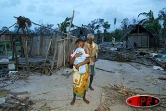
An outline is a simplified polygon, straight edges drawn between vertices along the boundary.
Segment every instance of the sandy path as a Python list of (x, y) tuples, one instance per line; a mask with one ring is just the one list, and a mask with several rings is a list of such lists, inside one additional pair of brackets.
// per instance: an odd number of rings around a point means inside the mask
[[(153, 93), (166, 94), (166, 90), (162, 90), (165, 86), (165, 85), (164, 81), (160, 81), (154, 78), (160, 77), (164, 77), (166, 74), (164, 71), (153, 70), (151, 67), (147, 67), (142, 65), (131, 63), (140, 68), (140, 70), (139, 70), (132, 66), (127, 63), (124, 63), (104, 60), (100, 60), (96, 62), (96, 67), (99, 68), (110, 71), (110, 70), (114, 72), (114, 73), (107, 72), (100, 70), (96, 69), (96, 75), (94, 79), (94, 83), (93, 86), (95, 90), (93, 91), (88, 90), (87, 97), (87, 99), (91, 102), (88, 105), (83, 102), (81, 98), (77, 98), (76, 102), (75, 102), (74, 106), (71, 106), (70, 103), (72, 99), (72, 76), (67, 77), (67, 76), (62, 75), (72, 71), (71, 69), (65, 68), (66, 69), (61, 68), (61, 69), (51, 76), (42, 75), (42, 76), (38, 74), (32, 74), (28, 79), (28, 84), (24, 81), (17, 81), (16, 83), (19, 87), (18, 89), (15, 85), (11, 85), (6, 88), (11, 89), (13, 89), (13, 91), (28, 91), (31, 93), (28, 95), (23, 95), (25, 96), (29, 96), (31, 100), (32, 100), (36, 103), (35, 108), (38, 109), (43, 105), (46, 103), (51, 108), (60, 108), (52, 111), (93, 111), (97, 108), (100, 103), (101, 95), (102, 91), (102, 87), (108, 85), (108, 83), (114, 85), (114, 84), (119, 85), (122, 83), (124, 85), (128, 88), (132, 89), (136, 89), (141, 92)], [(128, 107), (124, 106), (116, 106), (112, 107), (112, 111), (119, 111), (123, 108), (123, 111), (129, 111)], [(155, 85), (154, 83), (155, 80)]]

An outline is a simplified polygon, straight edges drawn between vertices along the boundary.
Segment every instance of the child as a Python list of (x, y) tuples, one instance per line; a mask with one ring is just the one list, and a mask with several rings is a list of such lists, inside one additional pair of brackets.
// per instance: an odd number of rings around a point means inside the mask
[[(77, 64), (85, 61), (86, 57), (90, 57), (89, 56), (88, 54), (85, 54), (85, 50), (83, 49), (84, 45), (84, 42), (81, 40), (77, 40), (79, 41), (76, 41), (77, 48), (71, 56), (73, 57), (76, 53), (81, 53), (81, 56), (76, 58), (74, 62), (74, 65), (78, 65)], [(84, 74), (86, 71), (86, 65), (82, 65), (81, 67), (80, 65), (78, 72), (79, 70), (79, 74)], [(74, 67), (73, 65), (74, 70), (78, 70)]]

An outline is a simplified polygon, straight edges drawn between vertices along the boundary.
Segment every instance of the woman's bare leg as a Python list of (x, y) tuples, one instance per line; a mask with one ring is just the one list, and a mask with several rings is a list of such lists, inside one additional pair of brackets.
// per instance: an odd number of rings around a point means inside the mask
[(83, 101), (88, 104), (91, 103), (85, 98), (86, 96), (86, 90), (85, 90), (83, 98)]
[(73, 99), (70, 104), (70, 105), (74, 105), (76, 99), (76, 95), (77, 94), (73, 93)]

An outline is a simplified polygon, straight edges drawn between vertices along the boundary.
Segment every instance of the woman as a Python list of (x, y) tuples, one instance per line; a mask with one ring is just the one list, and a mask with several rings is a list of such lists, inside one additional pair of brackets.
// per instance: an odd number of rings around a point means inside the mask
[[(88, 78), (89, 74), (88, 65), (86, 65), (86, 72), (83, 74), (79, 74), (79, 70), (78, 72), (79, 67), (83, 65), (88, 64), (90, 61), (88, 57), (84, 62), (81, 62), (76, 65), (75, 66), (75, 67), (77, 70), (73, 70), (73, 99), (70, 104), (73, 105), (74, 105), (76, 98), (76, 96), (81, 97), (82, 97), (84, 102), (88, 104), (89, 104), (89, 102), (86, 98), (86, 91), (88, 88)], [(70, 64), (71, 66), (74, 62), (76, 58), (81, 56), (81, 54), (79, 53), (75, 54), (72, 58), (71, 53), (72, 55), (74, 51), (73, 50), (70, 54)], [(82, 42), (83, 44), (85, 43), (81, 40), (79, 38), (76, 42), (77, 45), (78, 42)]]

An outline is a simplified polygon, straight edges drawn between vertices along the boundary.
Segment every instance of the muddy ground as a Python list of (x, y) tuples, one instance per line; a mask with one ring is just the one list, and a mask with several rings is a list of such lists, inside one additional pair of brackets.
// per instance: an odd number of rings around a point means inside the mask
[[(15, 81), (18, 87), (17, 87), (13, 84), (5, 88), (7, 89), (11, 89), (11, 91), (19, 91), (17, 92), (27, 91), (30, 93), (25, 95), (20, 95), (20, 97), (25, 97), (29, 96), (31, 100), (35, 103), (32, 107), (33, 109), (32, 111), (38, 110), (40, 111), (42, 106), (46, 103), (48, 104), (44, 107), (53, 111), (94, 111), (104, 99), (100, 96), (102, 95), (104, 86), (110, 86), (107, 84), (115, 85), (119, 85), (123, 84), (126, 88), (130, 88), (132, 90), (140, 92), (149, 93), (166, 94), (166, 81), (162, 80), (159, 80), (158, 77), (166, 77), (166, 73), (165, 71), (155, 70), (150, 66), (141, 65), (137, 63), (132, 63), (130, 64), (126, 62), (118, 62), (106, 60), (101, 60), (101, 59), (96, 62), (96, 74), (94, 79), (93, 86), (95, 90), (94, 91), (88, 90), (87, 94), (87, 98), (90, 102), (90, 104), (85, 104), (81, 98), (77, 98), (76, 102), (75, 102), (74, 106), (71, 106), (70, 103), (71, 102), (73, 93), (72, 92), (72, 75), (71, 73), (72, 69), (66, 68), (62, 68), (56, 72), (55, 72), (50, 76), (46, 75), (42, 75), (38, 73), (29, 73), (29, 77), (26, 81), (22, 80)], [(110, 107), (111, 111), (130, 111), (130, 107), (127, 105), (125, 105), (118, 104)]]

